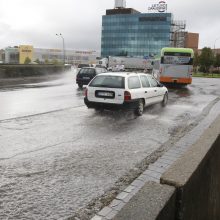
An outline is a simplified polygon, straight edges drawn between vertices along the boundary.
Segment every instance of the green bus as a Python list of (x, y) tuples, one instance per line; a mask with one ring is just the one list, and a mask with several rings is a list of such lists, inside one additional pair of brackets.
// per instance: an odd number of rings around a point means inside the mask
[(190, 84), (192, 83), (193, 61), (194, 53), (192, 49), (188, 48), (176, 48), (166, 47), (161, 50), (161, 56), (159, 59), (155, 59), (152, 72), (155, 78), (162, 83), (168, 83), (185, 85)]

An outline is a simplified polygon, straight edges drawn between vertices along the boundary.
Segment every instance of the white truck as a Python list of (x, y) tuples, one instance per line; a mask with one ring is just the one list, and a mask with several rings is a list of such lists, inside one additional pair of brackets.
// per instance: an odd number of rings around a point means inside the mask
[(107, 68), (108, 70), (112, 71), (116, 71), (133, 70), (144, 70), (148, 72), (152, 70), (152, 63), (153, 59), (146, 59), (138, 57), (124, 57), (110, 56), (107, 58), (103, 58), (99, 60), (98, 59), (98, 64), (103, 66)]

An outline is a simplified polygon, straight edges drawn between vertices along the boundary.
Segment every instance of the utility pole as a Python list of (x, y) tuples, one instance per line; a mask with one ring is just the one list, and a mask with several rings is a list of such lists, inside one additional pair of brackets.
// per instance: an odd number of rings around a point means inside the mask
[(65, 56), (65, 41), (63, 36), (60, 32), (60, 34), (56, 34), (56, 36), (58, 36), (62, 38), (63, 48), (63, 64), (65, 64), (66, 57)]

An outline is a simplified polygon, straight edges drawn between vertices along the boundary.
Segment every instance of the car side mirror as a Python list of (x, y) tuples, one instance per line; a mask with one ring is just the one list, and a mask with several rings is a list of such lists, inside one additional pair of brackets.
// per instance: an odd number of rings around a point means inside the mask
[(158, 87), (164, 87), (164, 85), (163, 84), (158, 82)]

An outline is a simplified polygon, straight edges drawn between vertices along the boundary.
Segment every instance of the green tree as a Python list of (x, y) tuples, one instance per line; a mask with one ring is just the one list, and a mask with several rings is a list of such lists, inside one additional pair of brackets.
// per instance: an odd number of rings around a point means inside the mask
[(205, 72), (203, 73), (208, 73), (210, 68), (214, 63), (214, 55), (211, 49), (212, 48), (209, 48), (205, 47), (204, 49), (203, 47), (201, 54), (199, 58), (200, 67), (200, 71)]
[(24, 63), (25, 64), (30, 64), (31, 63), (31, 59), (28, 57), (26, 57)]
[(218, 73), (220, 73), (219, 68), (220, 70), (220, 54), (216, 54), (214, 64), (215, 69), (216, 68), (215, 72)]
[(220, 54), (216, 54), (215, 59), (214, 66), (216, 67), (220, 67)]
[(56, 65), (59, 64), (58, 60), (57, 59), (53, 59), (52, 62), (52, 64)]
[(193, 66), (193, 70), (196, 74), (197, 72), (197, 68), (199, 65), (199, 55), (197, 51), (194, 55)]
[(40, 64), (40, 60), (38, 59), (37, 59), (34, 61), (38, 64)]

